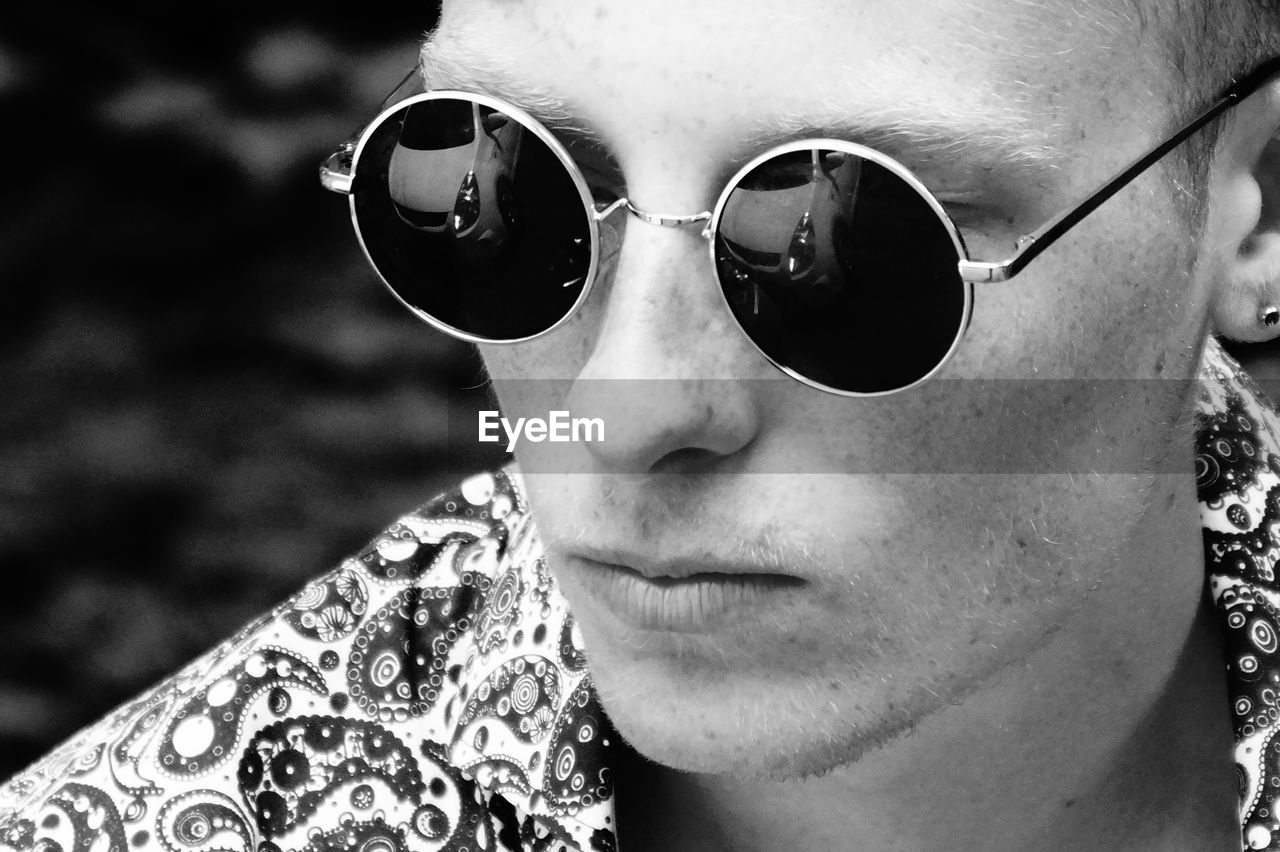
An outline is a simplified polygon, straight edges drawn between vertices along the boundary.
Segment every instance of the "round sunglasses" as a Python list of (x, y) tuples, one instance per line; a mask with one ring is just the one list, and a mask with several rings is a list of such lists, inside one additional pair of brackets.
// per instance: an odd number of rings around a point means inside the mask
[(614, 216), (628, 216), (655, 227), (700, 227), (723, 302), (754, 347), (777, 368), (809, 386), (844, 396), (876, 396), (913, 388), (936, 374), (955, 352), (973, 314), (973, 283), (1009, 280), (1074, 225), (1212, 119), (1256, 90), (1280, 69), (1278, 57), (1237, 81), (1192, 122), (1126, 167), (1081, 202), (1019, 239), (1017, 254), (997, 262), (973, 260), (944, 207), (906, 167), (875, 149), (839, 139), (807, 139), (776, 146), (748, 162), (728, 181), (712, 211), (672, 216), (641, 210), (624, 197), (600, 200), (562, 142), (526, 112), (493, 96), (456, 91), (427, 91), (394, 103), (320, 167), (324, 187), (348, 194), (358, 242), (388, 289), (419, 318), (455, 337), (477, 343), (519, 343), (547, 334), (570, 318), (586, 300), (602, 264), (602, 231)]

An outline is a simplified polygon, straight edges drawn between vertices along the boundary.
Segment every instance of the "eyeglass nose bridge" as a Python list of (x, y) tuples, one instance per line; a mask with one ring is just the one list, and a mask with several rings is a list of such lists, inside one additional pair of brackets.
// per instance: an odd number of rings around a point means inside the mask
[(624, 209), (637, 218), (648, 224), (660, 227), (680, 227), (705, 223), (702, 232), (704, 238), (711, 237), (710, 222), (713, 214), (709, 211), (703, 211), (695, 214), (681, 215), (645, 211), (635, 205), (628, 198), (620, 198), (606, 206), (596, 209), (596, 221), (602, 221), (620, 210)]

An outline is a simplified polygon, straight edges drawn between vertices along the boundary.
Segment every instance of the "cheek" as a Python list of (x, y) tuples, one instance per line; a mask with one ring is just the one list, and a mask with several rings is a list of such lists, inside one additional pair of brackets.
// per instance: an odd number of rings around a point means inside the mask
[[(901, 485), (902, 504), (914, 507), (914, 521), (903, 526), (873, 564), (897, 567), (867, 578), (876, 600), (883, 646), (919, 679), (947, 678), (952, 688), (964, 691), (1003, 665), (1026, 659), (1081, 611), (1086, 620), (1112, 627), (1116, 619), (1098, 611), (1119, 606), (1119, 612), (1162, 595), (1154, 589), (1153, 567), (1131, 557), (1153, 491), (1150, 477), (1118, 476), (1073, 477), (1046, 475), (1018, 477), (954, 477), (928, 482), (920, 478)], [(855, 625), (871, 623), (867, 598), (851, 623)], [(1194, 591), (1198, 584), (1183, 577), (1185, 588)]]
[[(952, 376), (1117, 377), (1147, 377), (1167, 373), (1169, 355), (1184, 352), (1197, 341), (1205, 310), (1204, 300), (1192, 277), (1196, 242), (1160, 178), (1153, 178), (1113, 199), (1068, 233), (1010, 282), (975, 286), (975, 307), (971, 328), (950, 368)], [(1195, 361), (1183, 356), (1183, 370), (1175, 375), (1190, 375)]]
[[(508, 346), (480, 345), (479, 350), (502, 416), (520, 434), (519, 418), (549, 420), (554, 412), (579, 413), (570, 411), (569, 401), (574, 382), (589, 354), (581, 311), (554, 331), (536, 340)], [(584, 444), (574, 441), (557, 443), (531, 440), (526, 432), (515, 438), (511, 451), (525, 473), (537, 471), (576, 471), (585, 469), (590, 463)], [(502, 442), (510, 442), (514, 437), (503, 429)]]

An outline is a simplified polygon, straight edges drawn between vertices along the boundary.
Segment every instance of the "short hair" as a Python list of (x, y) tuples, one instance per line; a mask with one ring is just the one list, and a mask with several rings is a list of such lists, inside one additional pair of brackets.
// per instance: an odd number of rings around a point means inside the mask
[(1176, 0), (1172, 3), (1155, 0), (1144, 0), (1162, 10), (1161, 14), (1173, 18), (1166, 23), (1176, 36), (1169, 43), (1175, 47), (1171, 57), (1185, 70), (1187, 83), (1222, 87), (1233, 77), (1243, 73), (1280, 50), (1280, 11), (1275, 0)]
[[(1139, 34), (1159, 33), (1172, 83), (1170, 127), (1181, 125), (1239, 77), (1267, 59), (1280, 53), (1280, 0), (1131, 0), (1139, 17)], [(1216, 146), (1226, 122), (1233, 120), (1231, 110), (1183, 145), (1181, 155), (1171, 163), (1180, 173), (1191, 189), (1189, 211), (1198, 226), (1203, 220), (1208, 177)]]

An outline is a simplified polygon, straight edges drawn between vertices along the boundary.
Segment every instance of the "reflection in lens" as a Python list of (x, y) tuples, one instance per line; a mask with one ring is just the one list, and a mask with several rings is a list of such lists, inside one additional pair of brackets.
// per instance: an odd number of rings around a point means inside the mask
[(857, 393), (878, 393), (904, 387), (924, 377), (946, 358), (966, 320), (967, 287), (958, 274), (959, 253), (946, 225), (921, 194), (901, 176), (869, 159), (841, 151), (813, 149), (787, 153), (766, 160), (746, 175), (728, 195), (715, 234), (716, 267), (731, 310), (755, 344), (776, 363), (824, 386)]
[(487, 340), (517, 340), (545, 331), (567, 315), (583, 290), (590, 263), (590, 219), (575, 182), (549, 146), (515, 117), (461, 97), (420, 100), (388, 116), (370, 135), (356, 160), (353, 192), (358, 229), (366, 251), (394, 293), (411, 308), (461, 332)]

